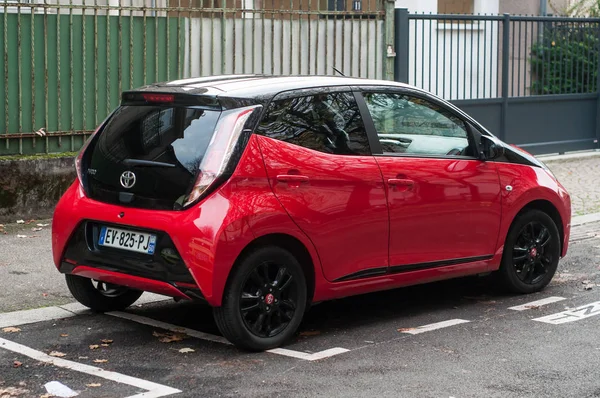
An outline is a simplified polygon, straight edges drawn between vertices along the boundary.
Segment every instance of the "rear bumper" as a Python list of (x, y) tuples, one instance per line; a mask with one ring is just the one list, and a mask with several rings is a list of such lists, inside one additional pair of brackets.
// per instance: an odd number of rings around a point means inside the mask
[[(193, 298), (184, 293), (180, 288), (166, 282), (149, 279), (126, 274), (80, 265), (75, 265), (68, 273), (96, 280), (128, 287), (130, 288), (154, 293), (178, 298), (191, 300)], [(68, 269), (70, 264), (64, 262), (60, 269)]]

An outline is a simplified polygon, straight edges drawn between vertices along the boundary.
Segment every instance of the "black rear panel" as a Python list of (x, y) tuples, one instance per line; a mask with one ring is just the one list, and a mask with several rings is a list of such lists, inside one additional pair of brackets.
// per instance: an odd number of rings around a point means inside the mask
[(122, 106), (116, 110), (99, 135), (94, 146), (89, 148), (89, 163), (84, 166), (84, 173), (87, 173), (87, 190), (90, 197), (103, 202), (118, 204), (139, 208), (170, 210), (178, 210), (193, 186), (201, 162), (212, 137), (221, 111), (166, 105), (144, 106)]

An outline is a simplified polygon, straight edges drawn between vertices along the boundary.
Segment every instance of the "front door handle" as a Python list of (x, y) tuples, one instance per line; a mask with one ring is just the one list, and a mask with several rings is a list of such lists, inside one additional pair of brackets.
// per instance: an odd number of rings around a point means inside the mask
[(301, 175), (287, 174), (283, 174), (281, 175), (277, 175), (276, 179), (280, 182), (286, 182), (294, 184), (305, 183), (309, 182), (309, 177), (307, 176)]
[(411, 191), (414, 186), (414, 181), (409, 179), (403, 178), (391, 178), (389, 179), (388, 180), (388, 184), (391, 186), (395, 187), (404, 188)]

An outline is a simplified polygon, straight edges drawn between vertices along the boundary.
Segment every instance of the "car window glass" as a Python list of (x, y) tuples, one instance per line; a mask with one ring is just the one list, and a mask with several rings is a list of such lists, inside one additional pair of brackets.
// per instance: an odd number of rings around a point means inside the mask
[(417, 154), (445, 156), (468, 156), (472, 155), (465, 123), (446, 109), (426, 100), (401, 94), (389, 93), (365, 93), (364, 97), (371, 115), (384, 153)]
[(269, 106), (266, 114), (258, 127), (257, 132), (268, 137), (322, 152), (343, 155), (371, 155), (366, 131), (357, 105), (352, 93), (330, 93), (273, 101)]

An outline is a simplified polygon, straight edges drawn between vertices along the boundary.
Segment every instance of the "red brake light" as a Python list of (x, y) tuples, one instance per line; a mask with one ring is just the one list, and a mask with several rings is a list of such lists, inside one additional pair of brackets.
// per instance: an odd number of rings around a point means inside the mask
[(169, 103), (174, 102), (175, 98), (175, 96), (170, 94), (155, 94), (145, 93), (141, 95), (143, 97), (145, 101), (149, 102), (160, 103)]

